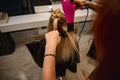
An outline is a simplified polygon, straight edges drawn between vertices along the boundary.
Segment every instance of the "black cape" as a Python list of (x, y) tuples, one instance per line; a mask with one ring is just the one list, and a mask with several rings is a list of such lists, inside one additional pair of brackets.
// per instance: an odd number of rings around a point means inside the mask
[[(31, 53), (33, 57), (33, 58), (38, 65), (39, 67), (43, 67), (44, 54), (45, 50), (45, 46), (46, 42), (45, 38), (44, 38), (39, 41), (37, 41), (26, 44), (27, 47)], [(56, 62), (56, 76), (65, 76), (66, 70), (66, 69), (70, 70), (70, 71), (75, 73), (77, 70), (77, 63), (81, 62), (80, 61), (80, 57), (79, 53), (75, 52), (74, 57), (75, 57), (73, 61), (72, 56), (69, 60), (69, 61)]]

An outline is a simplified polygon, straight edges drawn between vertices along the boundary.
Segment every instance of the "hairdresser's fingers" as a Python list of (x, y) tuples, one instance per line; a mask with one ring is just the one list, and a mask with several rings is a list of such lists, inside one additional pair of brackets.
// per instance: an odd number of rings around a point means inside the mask
[(85, 6), (86, 5), (86, 1), (88, 0), (75, 0), (75, 3), (77, 3), (81, 6)]
[(51, 31), (47, 33), (46, 33), (45, 37), (46, 39), (46, 43), (47, 43), (52, 46), (57, 46), (61, 40), (61, 37), (59, 36), (59, 32), (56, 30), (52, 31)]

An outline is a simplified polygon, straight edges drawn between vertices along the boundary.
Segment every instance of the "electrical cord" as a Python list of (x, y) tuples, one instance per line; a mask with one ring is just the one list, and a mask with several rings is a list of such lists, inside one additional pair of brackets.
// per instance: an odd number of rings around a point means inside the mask
[(31, 5), (29, 0), (27, 0), (28, 2), (29, 12), (32, 13)]
[(81, 35), (85, 26), (85, 24), (86, 24), (89, 12), (89, 9), (87, 7), (87, 14), (85, 18), (85, 20), (83, 24), (82, 28), (79, 34), (79, 36), (78, 43), (80, 41)]

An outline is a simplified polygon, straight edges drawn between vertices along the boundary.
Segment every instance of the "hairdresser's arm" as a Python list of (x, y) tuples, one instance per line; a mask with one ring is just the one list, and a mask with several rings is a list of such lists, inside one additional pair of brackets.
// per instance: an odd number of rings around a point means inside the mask
[[(44, 59), (43, 67), (42, 76), (42, 80), (56, 80), (56, 76), (55, 65), (55, 57), (53, 56), (45, 56)], [(46, 41), (45, 51), (45, 55), (48, 54), (56, 55), (56, 48), (61, 39), (60, 35), (59, 37), (59, 32), (57, 31), (52, 31), (50, 32), (49, 32), (45, 35)]]
[(74, 0), (74, 3), (76, 3), (80, 5), (81, 6), (85, 6), (92, 9), (97, 12), (98, 12), (98, 11), (100, 8), (100, 4), (98, 2), (94, 2), (87, 0)]

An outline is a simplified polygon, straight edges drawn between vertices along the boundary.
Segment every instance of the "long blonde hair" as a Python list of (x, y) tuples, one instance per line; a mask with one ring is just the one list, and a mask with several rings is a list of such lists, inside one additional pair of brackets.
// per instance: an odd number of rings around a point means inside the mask
[(66, 61), (70, 59), (72, 57), (73, 59), (74, 55), (72, 55), (76, 52), (79, 53), (78, 45), (75, 33), (73, 32), (67, 32), (67, 28), (66, 19), (64, 15), (61, 11), (60, 9), (55, 9), (57, 10), (54, 10), (51, 14), (48, 24), (48, 32), (53, 30), (57, 30), (61, 33), (59, 34), (64, 34), (64, 37), (61, 38), (61, 42), (58, 44), (56, 52), (57, 53), (56, 56), (57, 61), (61, 61), (59, 62), (63, 61)]

